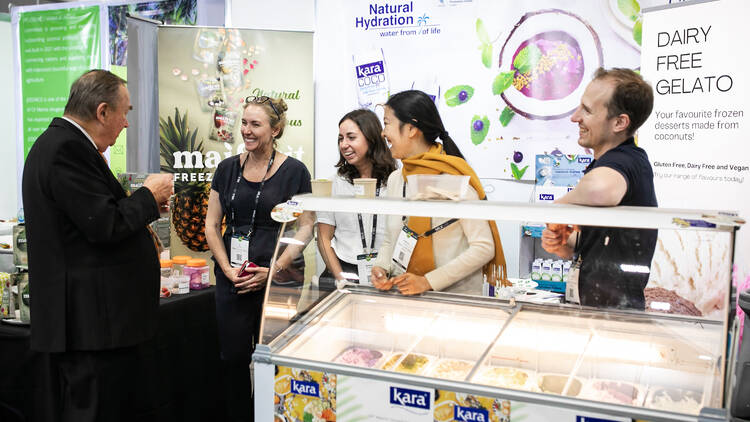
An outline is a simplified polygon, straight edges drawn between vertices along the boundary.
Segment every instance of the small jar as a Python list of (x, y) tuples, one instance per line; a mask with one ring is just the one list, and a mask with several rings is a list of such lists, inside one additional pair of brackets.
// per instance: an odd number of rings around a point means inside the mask
[(190, 280), (190, 290), (200, 290), (209, 287), (209, 268), (205, 259), (190, 259), (184, 268), (184, 275), (189, 276)]
[(168, 289), (171, 293), (172, 289), (172, 285), (173, 281), (171, 277), (172, 275), (172, 261), (168, 259), (160, 259), (160, 288), (160, 297), (166, 297), (164, 292), (164, 288)]
[(172, 260), (166, 259), (161, 259), (160, 261), (161, 279), (168, 278), (172, 275)]
[(173, 280), (173, 286), (176, 286), (176, 291), (172, 292), (179, 295), (183, 294), (187, 294), (190, 292), (189, 279), (188, 275), (174, 275), (170, 278)]
[(175, 256), (172, 259), (173, 266), (172, 264), (173, 271), (171, 275), (178, 276), (184, 275), (184, 268), (187, 262), (192, 258), (189, 256)]

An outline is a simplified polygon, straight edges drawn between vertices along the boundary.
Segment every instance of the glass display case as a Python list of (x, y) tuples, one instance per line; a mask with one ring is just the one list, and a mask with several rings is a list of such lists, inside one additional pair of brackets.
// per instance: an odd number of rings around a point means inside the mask
[[(296, 421), (369, 420), (482, 421), (605, 420), (727, 420), (725, 401), (726, 391), (729, 276), (717, 284), (724, 288), (723, 319), (665, 312), (674, 301), (640, 310), (600, 309), (570, 304), (543, 304), (432, 291), (414, 296), (348, 283), (335, 283), (316, 277), (324, 269), (317, 265), (313, 241), (299, 255), (304, 258), (304, 268), (298, 267), (293, 280), (283, 277), (272, 280), (268, 286), (260, 344), (253, 355), (255, 383), (256, 420)], [(731, 251), (735, 227), (742, 221), (724, 213), (640, 208), (593, 208), (539, 204), (508, 204), (484, 201), (414, 201), (395, 199), (322, 198), (307, 195), (294, 198), (291, 206), (305, 211), (368, 212), (385, 216), (413, 215), (434, 217), (433, 224), (450, 217), (512, 221), (531, 220), (574, 225), (591, 225), (716, 233), (715, 243), (728, 242)], [(276, 259), (289, 261), (289, 245), (301, 250), (300, 232), (310, 232), (291, 221), (281, 237)], [(697, 249), (681, 249), (698, 261), (711, 259)], [(721, 265), (731, 266), (731, 254)]]

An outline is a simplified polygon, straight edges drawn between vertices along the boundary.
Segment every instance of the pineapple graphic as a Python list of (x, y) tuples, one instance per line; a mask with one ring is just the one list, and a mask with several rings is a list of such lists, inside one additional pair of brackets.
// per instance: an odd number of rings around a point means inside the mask
[(202, 140), (196, 143), (197, 129), (191, 131), (188, 125), (188, 118), (187, 113), (181, 117), (179, 110), (175, 108), (174, 120), (170, 115), (165, 119), (160, 117), (160, 144), (161, 172), (196, 174), (195, 181), (183, 181), (181, 177), (176, 179), (174, 185), (175, 194), (172, 206), (172, 224), (176, 233), (184, 245), (191, 250), (198, 252), (208, 251), (208, 246), (205, 234), (205, 220), (207, 211), (210, 183), (206, 181), (197, 181), (204, 178), (197, 175), (205, 172), (204, 168), (175, 168), (175, 152), (199, 152), (202, 158), (204, 153)]

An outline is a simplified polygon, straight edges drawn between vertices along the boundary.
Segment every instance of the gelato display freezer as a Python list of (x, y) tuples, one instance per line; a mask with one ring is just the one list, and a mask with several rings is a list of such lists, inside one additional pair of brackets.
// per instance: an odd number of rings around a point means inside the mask
[[(383, 292), (367, 286), (327, 284), (315, 276), (313, 257), (308, 251), (300, 280), (268, 283), (261, 340), (253, 356), (256, 419), (288, 422), (385, 420), (390, 421), (602, 421), (661, 420), (670, 421), (727, 420), (725, 397), (728, 393), (727, 320), (644, 311), (593, 308), (564, 304), (539, 304), (430, 291), (417, 296), (405, 296), (395, 291)], [(351, 200), (361, 212), (373, 212), (391, 214), (458, 216), (472, 215), (474, 205), (489, 213), (498, 203), (452, 204), (441, 203), (422, 210), (417, 202), (377, 200)], [(628, 224), (654, 210), (629, 208), (630, 219), (614, 219), (618, 225), (662, 229), (689, 230), (697, 228), (679, 224), (697, 215), (676, 214), (668, 220), (657, 217)], [(345, 212), (350, 205), (332, 198), (299, 197), (292, 204), (305, 210), (328, 209)], [(566, 215), (549, 219), (581, 225), (585, 207), (562, 207)], [(277, 258), (290, 245), (298, 243), (293, 230), (281, 236)], [(699, 229), (721, 232), (733, 241), (734, 228), (714, 223), (710, 229), (703, 223)], [(541, 210), (549, 212), (556, 207), (527, 205), (526, 215)]]

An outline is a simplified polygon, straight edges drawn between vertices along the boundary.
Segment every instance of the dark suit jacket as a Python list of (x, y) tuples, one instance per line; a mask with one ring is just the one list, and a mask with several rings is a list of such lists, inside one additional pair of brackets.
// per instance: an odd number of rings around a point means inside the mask
[(135, 345), (154, 336), (158, 308), (159, 267), (157, 254), (146, 225), (159, 217), (158, 205), (148, 188), (140, 188), (128, 197), (94, 146), (79, 129), (65, 119), (55, 118), (31, 148), (24, 166), (22, 188), (28, 247), (32, 321), (31, 342), (33, 350), (59, 352), (75, 350), (101, 350)]

